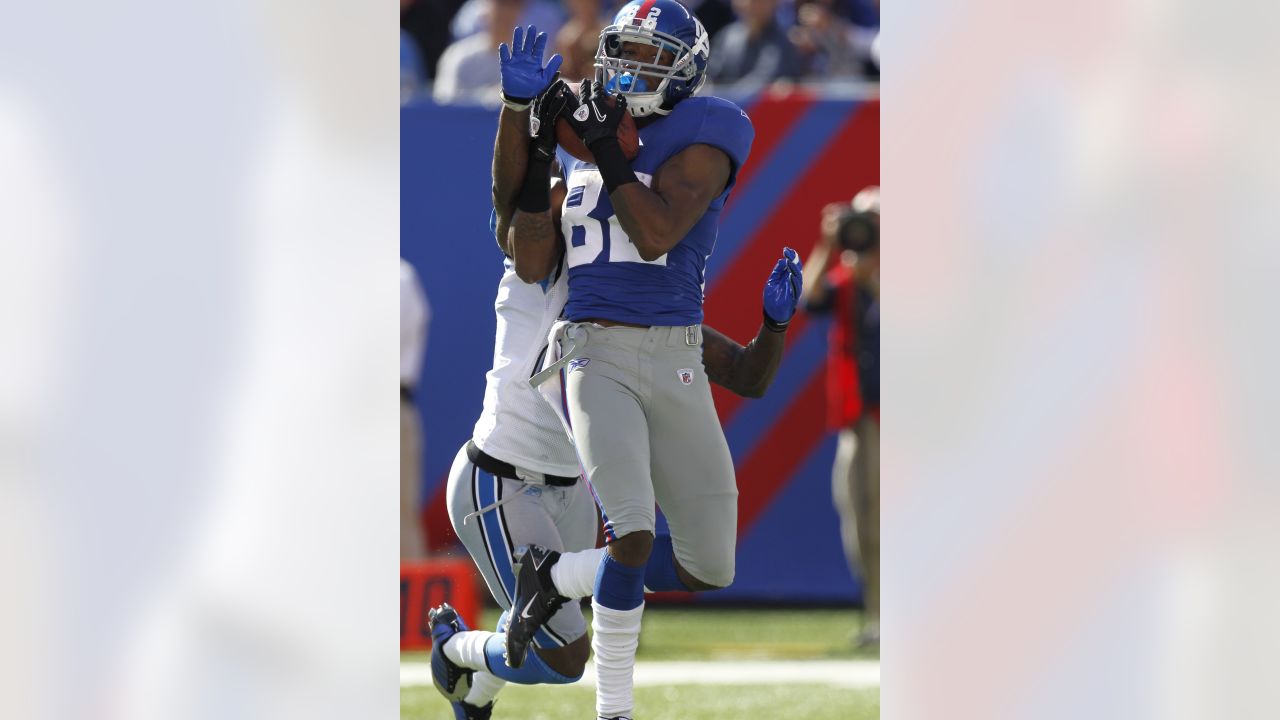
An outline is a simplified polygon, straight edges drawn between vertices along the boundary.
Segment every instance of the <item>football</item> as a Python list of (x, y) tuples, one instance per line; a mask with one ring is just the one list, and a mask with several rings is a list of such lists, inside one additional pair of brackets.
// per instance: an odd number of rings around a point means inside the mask
[[(558, 118), (556, 128), (557, 143), (569, 154), (583, 161), (594, 164), (594, 158), (589, 150), (578, 136), (565, 118)], [(618, 128), (618, 136), (622, 151), (628, 160), (633, 160), (638, 156), (640, 148), (640, 140), (634, 118), (629, 113), (623, 116)], [(577, 84), (569, 83), (572, 89), (576, 94), (578, 90)], [(616, 101), (611, 97), (607, 100), (611, 105)]]

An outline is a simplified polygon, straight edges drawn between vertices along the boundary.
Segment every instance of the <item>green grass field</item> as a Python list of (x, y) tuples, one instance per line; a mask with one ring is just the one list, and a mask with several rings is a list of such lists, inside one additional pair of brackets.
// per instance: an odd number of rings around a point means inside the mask
[[(670, 687), (640, 687), (635, 690), (637, 720), (871, 720), (879, 718), (879, 690), (838, 689), (823, 685), (789, 686), (674, 685)], [(500, 695), (494, 711), (494, 720), (595, 720), (593, 689), (570, 686), (551, 688), (532, 686), (508, 686)], [(401, 718), (407, 720), (453, 720), (453, 713), (435, 688), (402, 688), (401, 695)]]
[[(646, 611), (638, 661), (695, 661), (724, 662), (756, 660), (878, 659), (878, 653), (855, 650), (849, 639), (861, 622), (858, 613), (848, 610), (779, 610), (666, 609), (656, 607)], [(808, 720), (871, 720), (879, 717), (879, 688), (855, 689), (822, 684), (775, 684), (703, 685), (692, 683), (636, 687), (637, 718), (641, 720), (708, 720), (721, 718)], [(591, 687), (506, 686), (495, 709), (494, 720), (591, 720), (594, 716), (594, 692)], [(452, 720), (452, 711), (432, 686), (401, 688), (401, 716), (403, 720)], [(404, 653), (403, 661), (426, 662), (430, 656), (425, 653)], [(485, 617), (487, 628), (497, 623), (496, 611)]]

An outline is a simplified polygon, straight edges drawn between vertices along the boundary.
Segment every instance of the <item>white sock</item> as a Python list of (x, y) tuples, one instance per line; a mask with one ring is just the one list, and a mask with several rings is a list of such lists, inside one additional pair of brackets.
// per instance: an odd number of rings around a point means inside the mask
[(599, 717), (630, 716), (633, 709), (633, 682), (634, 666), (644, 604), (630, 610), (617, 610), (602, 606), (593, 599), (592, 644), (596, 673), (597, 692), (596, 709)]
[(454, 634), (444, 646), (442, 650), (448, 659), (462, 667), (474, 670), (486, 670), (485, 642), (496, 633), (485, 631), (465, 631)]
[(506, 681), (493, 675), (486, 671), (480, 671), (473, 674), (471, 689), (464, 701), (469, 704), (478, 707), (482, 707), (493, 701), (501, 689), (506, 685)]
[(562, 553), (556, 563), (551, 569), (551, 577), (557, 591), (563, 596), (574, 599), (592, 596), (598, 570), (606, 552), (605, 547), (587, 550)]

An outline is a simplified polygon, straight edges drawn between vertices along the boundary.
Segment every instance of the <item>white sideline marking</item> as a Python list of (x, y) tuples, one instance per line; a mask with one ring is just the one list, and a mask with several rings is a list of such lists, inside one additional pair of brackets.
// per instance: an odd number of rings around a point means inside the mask
[[(637, 686), (659, 686), (685, 684), (713, 685), (818, 683), (854, 688), (872, 688), (880, 685), (880, 662), (871, 660), (776, 661), (673, 661), (637, 663), (634, 679)], [(432, 682), (429, 662), (401, 662), (400, 687), (430, 686)], [(584, 677), (578, 682), (592, 686), (595, 684), (594, 666), (589, 662)]]

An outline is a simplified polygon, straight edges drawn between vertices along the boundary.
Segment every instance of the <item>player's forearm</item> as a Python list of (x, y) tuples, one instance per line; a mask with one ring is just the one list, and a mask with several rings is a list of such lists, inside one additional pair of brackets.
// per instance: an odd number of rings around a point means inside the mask
[(523, 282), (530, 283), (542, 281), (550, 275), (554, 268), (559, 255), (559, 241), (551, 211), (532, 213), (522, 211), (517, 209), (513, 217), (510, 241), (511, 256), (516, 274)]
[(512, 218), (498, 213), (496, 218), (495, 239), (502, 253), (508, 258), (512, 257), (512, 251), (510, 247), (510, 241), (512, 226)]
[(636, 182), (619, 187), (609, 196), (620, 224), (642, 259), (649, 261), (655, 260), (671, 250), (680, 240), (684, 233), (677, 237), (669, 206), (663, 198), (641, 183)]
[(492, 170), (492, 201), (500, 221), (510, 219), (526, 173), (529, 150), (528, 126), (529, 122), (529, 111), (515, 111), (505, 106), (500, 110), (498, 131), (495, 143)]
[(771, 384), (781, 361), (785, 344), (785, 331), (771, 331), (762, 327), (755, 338), (745, 348), (713, 329), (704, 327), (703, 363), (710, 380), (739, 395), (754, 398), (762, 397)]
[(524, 281), (530, 283), (543, 280), (550, 274), (558, 257), (559, 235), (555, 227), (555, 213), (552, 206), (551, 191), (551, 166), (549, 157), (544, 153), (534, 151), (530, 153), (523, 183), (516, 198), (512, 232), (509, 245), (516, 274)]
[(786, 330), (772, 331), (762, 326), (753, 340), (744, 348), (735, 366), (734, 373), (744, 390), (741, 394), (751, 397), (762, 397), (774, 379), (782, 358), (785, 345)]
[(683, 238), (684, 232), (677, 233), (671, 207), (663, 197), (639, 181), (615, 138), (595, 142), (591, 147), (620, 225), (643, 260), (652, 261), (662, 256)]

